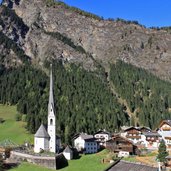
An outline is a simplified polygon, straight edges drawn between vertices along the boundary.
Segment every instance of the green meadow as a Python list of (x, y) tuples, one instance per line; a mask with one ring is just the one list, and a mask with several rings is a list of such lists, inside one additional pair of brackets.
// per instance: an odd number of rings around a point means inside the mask
[[(17, 113), (16, 106), (6, 106), (0, 105), (0, 118), (3, 118), (5, 121), (2, 123), (0, 123), (0, 142), (5, 140), (6, 139), (10, 140), (15, 143), (19, 144), (23, 144), (26, 141), (33, 143), (33, 135), (28, 133), (25, 128), (26, 124), (25, 122), (19, 121), (15, 121), (15, 117)], [(62, 171), (80, 171), (78, 170), (85, 171), (90, 171), (88, 170), (95, 171), (102, 171), (109, 165), (107, 164), (102, 164), (101, 162), (102, 158), (106, 157), (108, 153), (106, 150), (104, 150), (96, 154), (81, 155), (80, 159), (74, 160), (69, 161), (69, 166), (59, 170)], [(39, 166), (24, 162), (19, 165), (19, 166), (9, 170), (14, 171), (51, 171), (53, 170), (49, 169)]]
[(50, 169), (39, 166), (29, 163), (23, 162), (23, 163), (19, 165), (19, 166), (12, 169), (9, 170), (11, 171), (52, 171), (54, 170)]
[(107, 156), (108, 152), (105, 150), (102, 151), (98, 153), (94, 154), (92, 154), (82, 155), (80, 159), (76, 160), (73, 160), (69, 161), (69, 166), (60, 170), (61, 171), (103, 171), (108, 165), (109, 167), (109, 164), (105, 164), (101, 163), (101, 160)]
[[(102, 164), (101, 161), (102, 158), (106, 157), (107, 153), (108, 154), (106, 150), (103, 150), (103, 151), (96, 154), (82, 155), (80, 159), (74, 160), (69, 161), (69, 166), (59, 170), (60, 171), (102, 171), (110, 164)], [(11, 169), (11, 171), (51, 171), (53, 170), (49, 169), (39, 166), (24, 162), (22, 164), (15, 168)]]
[(33, 143), (33, 135), (27, 132), (25, 128), (26, 124), (25, 122), (19, 121), (15, 121), (15, 117), (17, 113), (16, 106), (6, 106), (0, 105), (0, 118), (3, 118), (5, 121), (2, 123), (0, 123), (0, 142), (1, 142), (7, 139), (12, 141), (13, 142), (17, 144), (22, 144), (26, 141)]

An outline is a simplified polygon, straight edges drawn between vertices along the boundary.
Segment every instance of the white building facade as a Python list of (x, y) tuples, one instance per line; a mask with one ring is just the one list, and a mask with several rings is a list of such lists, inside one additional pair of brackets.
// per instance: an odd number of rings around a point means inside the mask
[(142, 133), (141, 137), (141, 141), (140, 141), (142, 145), (144, 145), (146, 148), (151, 149), (158, 149), (159, 146), (162, 139), (161, 135), (156, 132), (146, 132)]
[(158, 131), (158, 132), (162, 137), (163, 141), (164, 140), (167, 147), (167, 148), (171, 148), (171, 120), (165, 120), (161, 121), (161, 122), (159, 126)]
[(85, 153), (94, 153), (98, 152), (99, 146), (99, 145), (96, 140), (93, 136), (94, 135), (80, 134), (79, 136), (74, 139), (74, 147), (79, 151), (81, 151)]
[(40, 127), (41, 128), (39, 128), (34, 137), (34, 151), (35, 153), (39, 153), (43, 150), (45, 150), (45, 151), (49, 150), (49, 141), (50, 137), (43, 125), (42, 123)]
[(106, 140), (107, 142), (110, 138), (111, 140), (111, 133), (110, 133), (105, 130), (100, 130), (94, 134), (94, 136), (98, 141), (100, 145), (105, 147), (106, 145)]
[(63, 154), (67, 160), (72, 160), (73, 158), (73, 151), (72, 150), (68, 145), (63, 152)]

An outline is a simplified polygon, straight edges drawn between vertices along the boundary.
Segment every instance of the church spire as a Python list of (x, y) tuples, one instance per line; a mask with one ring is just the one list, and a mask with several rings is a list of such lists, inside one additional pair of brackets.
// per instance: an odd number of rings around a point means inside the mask
[(49, 150), (52, 152), (56, 153), (56, 119), (54, 107), (53, 91), (53, 85), (52, 70), (52, 63), (50, 66), (50, 86), (49, 97), (48, 112), (48, 133), (50, 137), (49, 144)]
[(52, 71), (52, 63), (50, 66), (50, 84), (49, 97), (48, 111), (48, 114), (52, 113), (51, 112), (51, 106), (53, 111), (54, 111), (54, 105), (53, 92), (53, 84)]

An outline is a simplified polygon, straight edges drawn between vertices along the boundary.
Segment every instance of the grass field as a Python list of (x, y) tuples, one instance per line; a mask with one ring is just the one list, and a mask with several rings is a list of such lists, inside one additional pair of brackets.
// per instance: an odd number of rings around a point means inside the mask
[(12, 169), (9, 170), (11, 171), (54, 171), (50, 169), (48, 169), (43, 167), (28, 163), (25, 162), (23, 163), (17, 167)]
[(30, 134), (26, 131), (25, 126), (27, 124), (21, 121), (17, 122), (15, 120), (15, 116), (17, 112), (15, 106), (6, 106), (0, 105), (0, 118), (2, 118), (6, 121), (4, 123), (0, 123), (0, 142), (6, 139), (8, 139), (18, 144), (22, 144), (25, 142), (23, 141), (28, 141), (32, 143), (33, 143), (33, 135)]
[[(69, 161), (69, 166), (65, 168), (58, 170), (61, 171), (102, 171), (110, 164), (103, 164), (100, 162), (102, 158), (103, 158), (107, 155), (107, 151), (105, 150), (101, 152), (96, 154), (86, 155), (82, 155), (80, 159), (74, 160)], [(53, 170), (49, 169), (35, 165), (28, 163), (22, 163), (22, 164), (15, 168), (9, 170), (12, 171), (51, 171)]]
[(106, 150), (103, 150), (103, 151), (96, 154), (83, 155), (80, 159), (76, 160), (73, 160), (69, 161), (69, 167), (67, 167), (63, 169), (59, 170), (62, 171), (102, 171), (110, 164), (103, 164), (101, 163), (101, 159), (105, 158), (108, 153)]

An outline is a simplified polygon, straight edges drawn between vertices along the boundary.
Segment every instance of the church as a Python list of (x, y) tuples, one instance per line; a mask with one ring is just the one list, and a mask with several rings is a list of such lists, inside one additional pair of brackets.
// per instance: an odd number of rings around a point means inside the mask
[(53, 85), (52, 70), (52, 65), (51, 63), (50, 70), (50, 86), (49, 95), (48, 112), (48, 122), (47, 131), (45, 128), (43, 124), (42, 123), (34, 136), (34, 151), (35, 153), (39, 153), (43, 150), (44, 151), (49, 151), (55, 153), (56, 153), (59, 151), (60, 145), (60, 139), (57, 135), (56, 137), (56, 117), (54, 107), (53, 89)]

